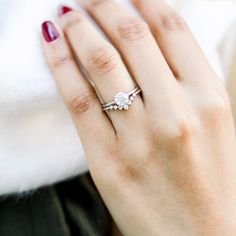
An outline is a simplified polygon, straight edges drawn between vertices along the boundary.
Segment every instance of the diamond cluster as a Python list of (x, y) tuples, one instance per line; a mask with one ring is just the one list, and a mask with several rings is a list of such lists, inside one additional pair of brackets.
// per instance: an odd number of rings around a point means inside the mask
[(133, 102), (136, 96), (140, 93), (141, 93), (141, 89), (137, 86), (136, 88), (131, 91), (127, 93), (128, 92), (120, 92), (115, 95), (113, 101), (111, 102), (102, 104), (102, 107), (103, 111), (114, 110), (128, 110), (131, 105)]
[(122, 92), (119, 93), (114, 96), (115, 105), (109, 107), (110, 110), (115, 110), (119, 109), (120, 110), (124, 110), (122, 109), (128, 110), (130, 105), (132, 104), (132, 102), (136, 96), (135, 94), (131, 95), (131, 97), (128, 93)]

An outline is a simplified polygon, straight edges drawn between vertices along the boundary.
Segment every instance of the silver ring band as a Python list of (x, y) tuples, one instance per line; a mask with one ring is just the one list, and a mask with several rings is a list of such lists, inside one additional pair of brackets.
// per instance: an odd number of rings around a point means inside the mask
[(114, 101), (107, 103), (102, 104), (102, 109), (103, 111), (114, 110), (128, 110), (129, 108), (132, 104), (136, 96), (140, 93), (141, 93), (141, 90), (138, 86), (131, 91), (127, 93), (128, 92), (121, 92), (117, 93), (114, 97)]

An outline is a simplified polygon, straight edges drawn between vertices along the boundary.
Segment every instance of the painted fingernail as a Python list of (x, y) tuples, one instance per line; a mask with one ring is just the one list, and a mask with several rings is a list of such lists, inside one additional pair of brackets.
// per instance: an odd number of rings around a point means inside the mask
[(59, 38), (59, 34), (56, 28), (52, 22), (50, 21), (45, 21), (42, 25), (42, 32), (44, 37), (47, 42), (52, 42)]
[(62, 16), (68, 13), (69, 11), (70, 13), (73, 9), (67, 6), (63, 6), (63, 5), (59, 7), (59, 10), (58, 15), (61, 16)]

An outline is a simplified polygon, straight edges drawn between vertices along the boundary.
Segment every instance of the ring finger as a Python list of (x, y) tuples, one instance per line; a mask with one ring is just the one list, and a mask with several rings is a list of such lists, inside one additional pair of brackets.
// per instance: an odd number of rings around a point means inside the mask
[[(153, 109), (153, 105), (157, 109), (161, 109), (160, 104), (166, 104), (166, 100), (169, 95), (174, 93), (176, 82), (172, 72), (169, 67), (148, 26), (142, 19), (133, 15), (133, 14), (120, 4), (113, 0), (106, 1), (106, 0), (101, 1), (91, 0), (90, 1), (76, 0), (80, 3), (85, 6), (87, 10), (106, 33), (121, 53), (131, 73), (137, 80), (144, 92), (143, 97), (144, 103), (147, 108)], [(162, 94), (158, 98), (158, 100), (153, 98), (157, 97), (157, 94)], [(156, 112), (160, 114), (160, 111)]]
[[(101, 98), (105, 103), (112, 101), (115, 94), (122, 91), (127, 92), (134, 90), (135, 84), (122, 61), (121, 57), (115, 48), (100, 35), (88, 20), (76, 11), (72, 11), (60, 17), (59, 22), (63, 29), (73, 49), (79, 60), (92, 79)], [(137, 114), (142, 114), (143, 105), (141, 97), (138, 95), (133, 104), (130, 108), (128, 112), (122, 111), (111, 111), (109, 114), (117, 131), (127, 130), (127, 123), (131, 127), (133, 119), (137, 119)]]

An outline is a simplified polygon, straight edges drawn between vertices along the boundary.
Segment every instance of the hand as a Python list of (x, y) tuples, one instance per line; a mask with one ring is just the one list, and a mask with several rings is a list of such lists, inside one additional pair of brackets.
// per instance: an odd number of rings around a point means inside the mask
[[(88, 1), (86, 8), (113, 42), (115, 48), (97, 32), (87, 19), (77, 12), (64, 8), (62, 12), (67, 13), (60, 17), (59, 22), (60, 27), (55, 28), (52, 23), (47, 22), (42, 25), (45, 38), (43, 42), (46, 56), (64, 100), (71, 114), (84, 147), (93, 179), (111, 213), (124, 235), (140, 236), (147, 235), (184, 236), (197, 235), (218, 236), (236, 236), (236, 184), (235, 133), (229, 100), (223, 85), (210, 67), (205, 57), (197, 45), (184, 21), (164, 0), (145, 0), (134, 1), (147, 23), (133, 16), (114, 1)], [(137, 96), (128, 111), (112, 110), (103, 113), (99, 97), (105, 102), (112, 101), (114, 95), (121, 91), (129, 92), (135, 87), (134, 82), (141, 88), (142, 94)], [(96, 89), (84, 77), (73, 55), (77, 57), (92, 79)]]

